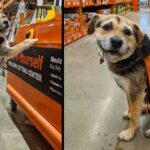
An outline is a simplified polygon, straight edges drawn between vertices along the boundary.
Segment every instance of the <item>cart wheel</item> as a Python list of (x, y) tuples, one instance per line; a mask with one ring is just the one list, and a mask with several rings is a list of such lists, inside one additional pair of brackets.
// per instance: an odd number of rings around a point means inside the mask
[(10, 103), (11, 105), (11, 110), (14, 112), (16, 112), (17, 108), (17, 104), (15, 103), (13, 99), (12, 98)]

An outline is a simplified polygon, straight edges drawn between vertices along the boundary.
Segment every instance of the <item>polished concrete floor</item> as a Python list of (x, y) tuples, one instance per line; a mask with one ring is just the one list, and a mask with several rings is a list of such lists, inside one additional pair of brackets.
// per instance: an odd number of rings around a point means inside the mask
[(29, 147), (25, 141), (23, 137), (19, 131), (16, 127), (12, 120), (10, 118), (7, 112), (7, 109), (9, 109), (9, 96), (7, 94), (5, 89), (6, 85), (6, 81), (5, 77), (0, 76), (0, 150), (29, 150)]
[[(86, 36), (80, 40), (66, 47), (65, 48), (65, 113), (65, 150), (150, 150), (150, 139), (146, 139), (144, 136), (144, 131), (150, 127), (150, 115), (146, 116), (141, 116), (140, 123), (141, 121), (141, 126), (135, 137), (132, 141), (128, 142), (124, 142), (118, 141), (117, 136), (119, 132), (127, 127), (129, 121), (123, 120), (122, 116), (123, 112), (127, 109), (127, 103), (126, 98), (123, 92), (116, 85), (107, 69), (106, 64), (100, 65), (99, 62), (99, 57), (97, 53), (97, 49), (94, 38), (90, 36)], [(143, 31), (147, 33), (150, 37), (150, 9), (145, 9), (137, 13), (131, 13), (126, 16), (130, 18), (138, 23)]]
[(29, 121), (25, 116), (20, 110), (19, 107), (16, 112), (12, 112), (10, 106), (10, 98), (8, 94), (6, 92), (6, 78), (1, 75), (2, 73), (1, 68), (0, 71), (0, 150), (52, 150), (52, 148), (39, 132), (36, 129)]

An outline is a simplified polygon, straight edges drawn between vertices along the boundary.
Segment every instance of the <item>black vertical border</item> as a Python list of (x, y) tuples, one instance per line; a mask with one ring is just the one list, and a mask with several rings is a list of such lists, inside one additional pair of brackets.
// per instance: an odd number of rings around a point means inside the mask
[(63, 68), (62, 71), (63, 69), (62, 76), (63, 76), (62, 79), (63, 79), (62, 82), (63, 91), (62, 94), (63, 92), (62, 97), (62, 150), (64, 150), (64, 102), (65, 104), (64, 100), (65, 102), (64, 95), (64, 67), (65, 69), (64, 62), (64, 0), (62, 0), (62, 58), (63, 66), (62, 64)]

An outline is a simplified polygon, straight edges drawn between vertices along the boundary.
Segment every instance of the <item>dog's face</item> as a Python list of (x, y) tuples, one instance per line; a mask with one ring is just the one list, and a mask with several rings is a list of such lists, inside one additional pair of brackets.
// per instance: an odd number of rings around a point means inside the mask
[(126, 19), (126, 18), (116, 15), (95, 15), (90, 21), (88, 30), (88, 34), (92, 34), (95, 33), (97, 42), (98, 45), (103, 52), (104, 55), (108, 62), (115, 63), (119, 61), (127, 58), (131, 56), (134, 52), (137, 47), (140, 46), (142, 40), (144, 36), (144, 34), (142, 33), (137, 25), (131, 21)]
[(8, 27), (9, 29), (10, 23), (6, 16), (2, 11), (0, 14), (0, 33), (4, 33), (7, 32)]

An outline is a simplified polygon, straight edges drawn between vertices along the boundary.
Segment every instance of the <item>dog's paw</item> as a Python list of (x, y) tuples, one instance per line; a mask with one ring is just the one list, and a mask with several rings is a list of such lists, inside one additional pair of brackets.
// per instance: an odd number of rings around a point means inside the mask
[(21, 43), (19, 44), (23, 46), (23, 49), (27, 49), (33, 46), (38, 40), (39, 39), (27, 39), (25, 40)]
[(22, 42), (25, 44), (27, 44), (32, 46), (33, 45), (39, 40), (37, 39), (27, 39)]
[(31, 46), (32, 46), (39, 40), (37, 39), (33, 39), (31, 40), (30, 40), (28, 44)]
[(128, 141), (132, 139), (134, 137), (135, 133), (134, 131), (129, 128), (129, 129), (124, 130), (119, 133), (118, 136), (119, 139), (124, 141)]
[(146, 130), (144, 134), (146, 136), (144, 137), (150, 138), (150, 129), (149, 129), (147, 130)]
[(23, 41), (22, 44), (23, 44), (29, 48), (30, 47), (34, 45), (38, 40), (39, 39), (27, 39)]
[(126, 119), (128, 119), (129, 120), (131, 116), (131, 114), (127, 111), (126, 110), (123, 114), (123, 118)]

